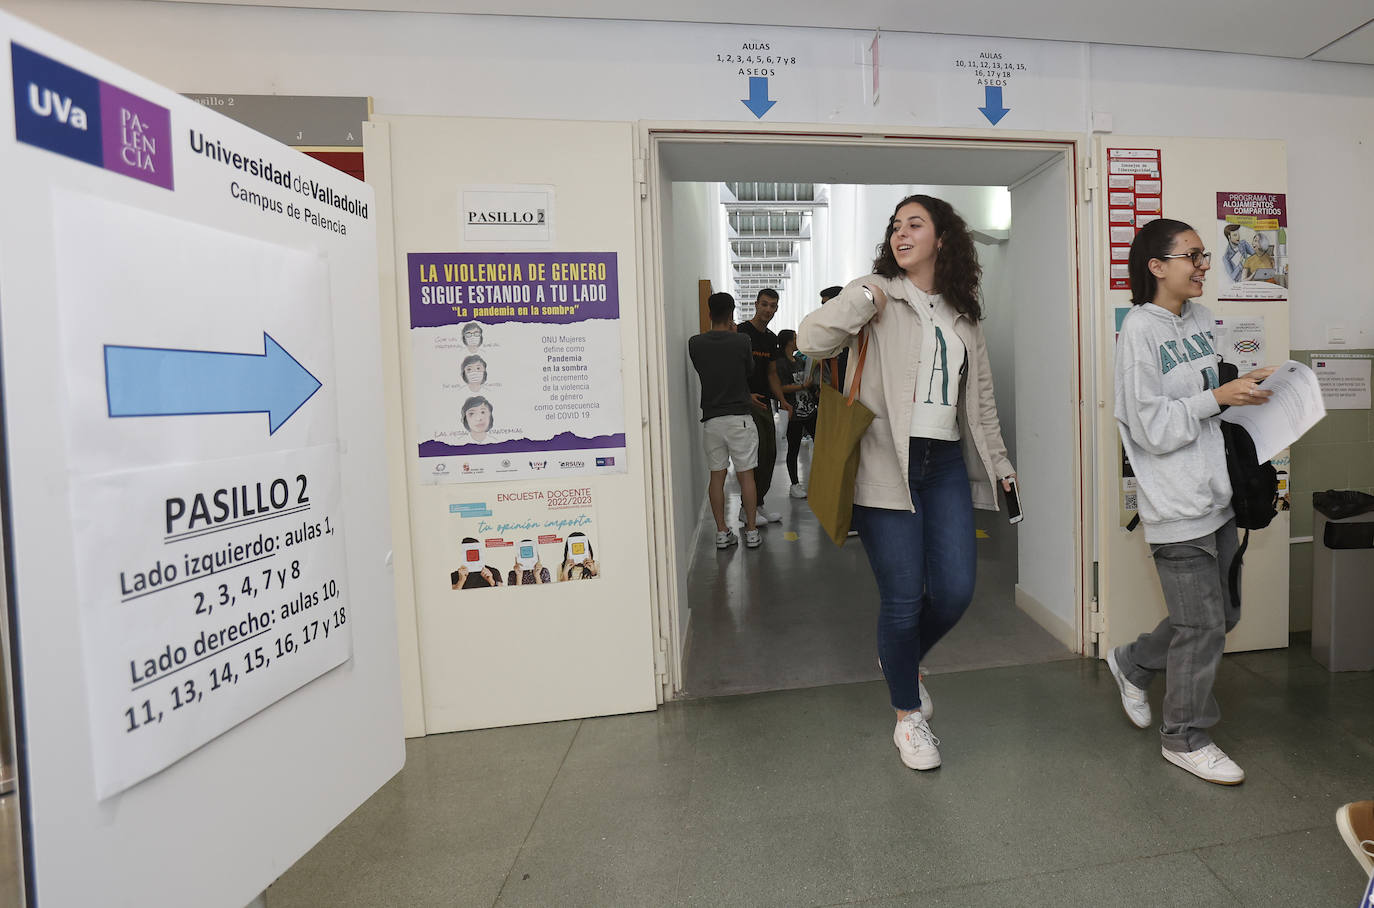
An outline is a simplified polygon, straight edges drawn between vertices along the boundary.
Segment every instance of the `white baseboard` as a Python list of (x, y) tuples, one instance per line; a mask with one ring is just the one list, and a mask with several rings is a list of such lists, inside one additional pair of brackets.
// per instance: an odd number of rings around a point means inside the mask
[(1018, 584), (1015, 588), (1015, 604), (1038, 624), (1072, 651), (1078, 652), (1078, 635), (1075, 626), (1055, 614)]

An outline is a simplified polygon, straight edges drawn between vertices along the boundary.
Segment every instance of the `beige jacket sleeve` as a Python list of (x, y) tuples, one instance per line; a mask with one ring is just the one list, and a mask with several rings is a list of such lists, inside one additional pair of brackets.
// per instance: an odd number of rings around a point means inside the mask
[(862, 286), (883, 280), (873, 275), (867, 275), (849, 283), (839, 295), (810, 313), (803, 319), (797, 330), (797, 344), (800, 351), (808, 356), (824, 358), (834, 356), (852, 343), (864, 325), (871, 321), (877, 310), (875, 304), (865, 296)]

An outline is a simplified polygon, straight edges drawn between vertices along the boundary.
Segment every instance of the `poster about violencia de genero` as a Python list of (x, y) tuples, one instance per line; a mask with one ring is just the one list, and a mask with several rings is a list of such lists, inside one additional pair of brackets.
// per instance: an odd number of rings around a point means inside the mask
[(423, 480), (435, 483), (485, 481), (622, 472), (626, 469), (617, 266), (615, 253), (412, 253), (408, 255), (415, 415)]

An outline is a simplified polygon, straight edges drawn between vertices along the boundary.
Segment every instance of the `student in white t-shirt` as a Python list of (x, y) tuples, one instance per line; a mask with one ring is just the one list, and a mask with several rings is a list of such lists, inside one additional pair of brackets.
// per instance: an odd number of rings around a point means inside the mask
[[(986, 345), (981, 329), (980, 268), (969, 228), (948, 203), (922, 194), (903, 199), (893, 211), (870, 274), (849, 283), (835, 299), (806, 316), (798, 330), (799, 348), (810, 357), (830, 357), (849, 347), (847, 389), (863, 363), (858, 398), (876, 416), (861, 440), (852, 521), (862, 541), (879, 588), (878, 654), (897, 719), (893, 737), (905, 766), (925, 771), (941, 765), (938, 743), (928, 724), (934, 708), (920, 678), (920, 661), (964, 613), (972, 599), (976, 568), (973, 507), (997, 510), (997, 480), (1007, 489), (1014, 473), (1000, 430)], [(857, 355), (863, 335), (869, 339), (864, 357)]]

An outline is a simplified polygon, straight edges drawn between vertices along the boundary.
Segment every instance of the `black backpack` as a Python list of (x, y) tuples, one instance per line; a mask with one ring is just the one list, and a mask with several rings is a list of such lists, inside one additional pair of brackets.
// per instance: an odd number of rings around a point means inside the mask
[[(1237, 424), (1221, 421), (1220, 425), (1224, 442), (1227, 468), (1233, 491), (1232, 506), (1236, 516), (1237, 528), (1245, 530), (1262, 529), (1268, 526), (1277, 514), (1277, 469), (1268, 461), (1259, 464), (1254, 444), (1248, 432)], [(1238, 377), (1238, 367), (1222, 361), (1219, 371), (1223, 384)]]
[[(1239, 608), (1239, 578), (1244, 554), (1248, 546), (1250, 529), (1263, 529), (1271, 523), (1278, 511), (1278, 483), (1277, 470), (1270, 461), (1258, 462), (1255, 446), (1248, 432), (1240, 425), (1222, 420), (1220, 425), (1224, 443), (1227, 468), (1233, 491), (1232, 505), (1238, 528), (1245, 531), (1230, 570), (1229, 583), (1233, 606)], [(1238, 369), (1235, 365), (1222, 361), (1219, 367), (1220, 382), (1224, 384), (1238, 377)]]

